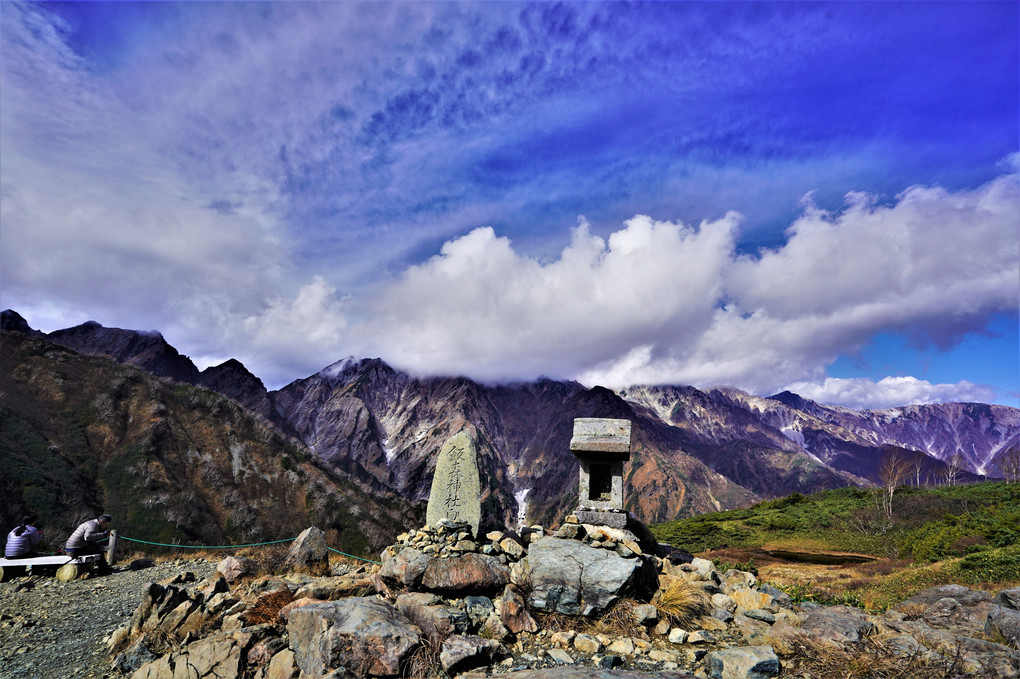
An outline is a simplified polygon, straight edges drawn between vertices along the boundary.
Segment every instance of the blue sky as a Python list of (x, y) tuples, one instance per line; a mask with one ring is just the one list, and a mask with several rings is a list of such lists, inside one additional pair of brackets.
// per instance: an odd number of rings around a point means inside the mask
[(618, 387), (641, 383), (732, 385), (763, 395), (789, 387), (810, 398), (862, 408), (959, 399), (1020, 405), (1020, 192), (1018, 188), (1020, 7), (1016, 2), (704, 3), (207, 2), (20, 3), (0, 2), (0, 192), (0, 301), (46, 331), (92, 319), (111, 326), (158, 330), (203, 367), (236, 356), (272, 387), (309, 374), (344, 356), (378, 356), (415, 374), (462, 374), (488, 382), (553, 376)]

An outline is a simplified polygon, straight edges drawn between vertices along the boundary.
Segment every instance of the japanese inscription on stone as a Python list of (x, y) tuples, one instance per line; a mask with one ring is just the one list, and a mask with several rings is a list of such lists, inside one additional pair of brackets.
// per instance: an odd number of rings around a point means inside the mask
[(438, 457), (427, 509), (426, 520), (431, 526), (441, 519), (470, 523), (472, 533), (476, 535), (479, 527), (481, 510), (480, 501), (480, 483), (475, 440), (465, 431), (461, 431), (446, 441)]

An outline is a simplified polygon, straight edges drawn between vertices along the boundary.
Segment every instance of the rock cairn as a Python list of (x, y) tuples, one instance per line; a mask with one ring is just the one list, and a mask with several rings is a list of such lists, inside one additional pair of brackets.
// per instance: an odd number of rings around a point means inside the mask
[(511, 563), (520, 560), (526, 551), (526, 546), (544, 536), (544, 531), (541, 525), (533, 525), (523, 530), (520, 535), (507, 531), (490, 531), (484, 537), (484, 541), (474, 539), (468, 523), (441, 519), (434, 524), (411, 530), (398, 536), (396, 544), (388, 547), (385, 553), (395, 557), (403, 547), (417, 550), (428, 556), (444, 559), (470, 553), (477, 553), (495, 557), (503, 564)]
[(565, 524), (553, 535), (558, 538), (577, 540), (590, 547), (612, 551), (624, 558), (632, 558), (641, 557), (645, 554), (639, 544), (639, 538), (631, 532), (625, 529), (611, 527), (607, 525), (594, 525), (580, 523), (577, 515), (567, 515)]

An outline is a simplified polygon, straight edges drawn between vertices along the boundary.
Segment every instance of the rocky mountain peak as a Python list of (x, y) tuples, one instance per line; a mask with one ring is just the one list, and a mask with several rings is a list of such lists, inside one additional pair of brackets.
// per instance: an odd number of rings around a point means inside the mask
[(43, 333), (30, 327), (25, 319), (14, 310), (8, 309), (0, 313), (0, 329), (5, 331), (16, 332), (31, 336), (42, 336)]
[(806, 399), (795, 393), (786, 390), (768, 397), (768, 399), (781, 402), (786, 405), (799, 410), (807, 410), (814, 404)]
[(182, 355), (156, 331), (147, 332), (105, 327), (95, 321), (88, 321), (77, 326), (52, 332), (46, 336), (50, 341), (83, 354), (107, 356), (119, 362), (133, 365), (155, 375), (193, 384), (198, 384), (199, 373), (196, 367), (188, 357)]

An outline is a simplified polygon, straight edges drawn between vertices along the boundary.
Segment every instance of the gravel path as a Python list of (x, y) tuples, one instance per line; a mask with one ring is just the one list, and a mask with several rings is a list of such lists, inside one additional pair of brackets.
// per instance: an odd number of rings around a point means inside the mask
[(110, 574), (61, 583), (53, 575), (20, 577), (0, 585), (0, 679), (123, 679), (123, 675), (110, 669), (110, 659), (103, 640), (118, 628), (129, 623), (147, 585), (189, 570), (200, 580), (214, 574), (217, 562), (193, 559), (168, 561), (146, 569), (130, 570), (118, 565)]

